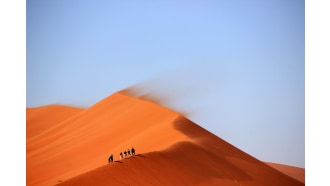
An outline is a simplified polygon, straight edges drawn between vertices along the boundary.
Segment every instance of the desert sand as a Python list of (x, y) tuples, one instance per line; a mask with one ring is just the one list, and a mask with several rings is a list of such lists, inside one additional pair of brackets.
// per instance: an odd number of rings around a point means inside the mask
[[(50, 185), (165, 185), (283, 185), (304, 185), (303, 182), (288, 176), (291, 172), (280, 171), (255, 158), (244, 152), (199, 126), (178, 113), (147, 100), (130, 96), (121, 92), (118, 92), (85, 109), (56, 105), (33, 108), (27, 108), (26, 121), (27, 128), (26, 151), (26, 167), (27, 185), (35, 185), (39, 186)], [(137, 150), (135, 155), (120, 160), (119, 153), (133, 147)], [(114, 162), (108, 163), (109, 154), (114, 154)]]
[(266, 162), (267, 164), (276, 169), (302, 182), (305, 183), (305, 169), (303, 168), (287, 165), (277, 163), (267, 162)]

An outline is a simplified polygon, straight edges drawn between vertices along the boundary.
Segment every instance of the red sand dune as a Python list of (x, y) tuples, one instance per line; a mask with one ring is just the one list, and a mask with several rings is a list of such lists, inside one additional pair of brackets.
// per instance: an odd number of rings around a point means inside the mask
[(297, 167), (286, 165), (275, 163), (267, 162), (265, 163), (276, 169), (298, 180), (304, 183), (305, 183), (305, 169), (303, 168)]
[[(116, 93), (85, 110), (63, 107), (63, 111), (58, 111), (58, 115), (48, 107), (43, 107), (32, 109), (27, 109), (27, 134), (27, 165), (27, 185), (54, 185), (59, 183), (63, 185), (213, 185), (305, 185), (298, 181), (256, 159), (233, 146), (175, 112), (148, 101), (118, 93)], [(131, 147), (135, 147), (137, 155), (119, 161), (119, 153)], [(113, 152), (115, 162), (108, 164), (107, 158)]]

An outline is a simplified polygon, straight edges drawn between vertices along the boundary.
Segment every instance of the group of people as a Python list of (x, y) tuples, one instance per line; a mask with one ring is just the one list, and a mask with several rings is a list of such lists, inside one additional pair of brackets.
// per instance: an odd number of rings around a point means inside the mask
[[(120, 152), (119, 156), (120, 154), (120, 159), (127, 158), (125, 157), (134, 156), (135, 154), (135, 150), (133, 146), (131, 149), (127, 149), (127, 152), (125, 149), (124, 153), (121, 152)], [(113, 162), (113, 154), (111, 154), (108, 159), (109, 164), (111, 162)], [(124, 154), (124, 157), (123, 155)]]

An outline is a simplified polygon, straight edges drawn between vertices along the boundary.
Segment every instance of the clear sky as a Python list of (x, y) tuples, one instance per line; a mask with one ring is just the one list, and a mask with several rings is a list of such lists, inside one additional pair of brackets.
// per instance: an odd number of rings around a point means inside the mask
[(146, 91), (161, 97), (166, 97), (165, 105), (181, 112), (187, 113), (187, 117), (239, 148), (261, 160), (305, 167), (305, 2), (298, 0), (225, 0), (207, 0), (203, 1), (193, 0), (117, 1), (83, 0), (26, 0), (26, 100), (27, 108), (50, 104), (61, 104), (82, 107), (88, 107), (117, 91), (138, 84)]

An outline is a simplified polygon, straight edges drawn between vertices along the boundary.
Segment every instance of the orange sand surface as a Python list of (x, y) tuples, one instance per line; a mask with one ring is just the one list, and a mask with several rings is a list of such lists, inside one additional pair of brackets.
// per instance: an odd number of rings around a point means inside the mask
[[(294, 179), (258, 160), (226, 142), (177, 113), (154, 103), (139, 98), (135, 98), (121, 93), (115, 93), (85, 110), (61, 106), (49, 106), (27, 109), (27, 142), (26, 146), (27, 178), (27, 185), (103, 185), (224, 185), (305, 185), (303, 183)], [(120, 160), (119, 153), (132, 147), (136, 148), (136, 155)], [(108, 156), (113, 153), (115, 162), (108, 163)]]
[(276, 169), (296, 179), (304, 183), (305, 183), (305, 169), (303, 168), (297, 167), (286, 165), (276, 163), (266, 162), (267, 164)]
[(46, 130), (50, 128), (54, 125), (78, 113), (82, 111), (84, 109), (70, 107), (66, 106), (56, 105), (48, 105), (50, 106), (46, 106), (34, 108), (27, 108), (26, 111), (26, 117), (27, 115), (26, 122), (27, 122), (26, 129), (26, 134), (28, 139), (41, 133)]

